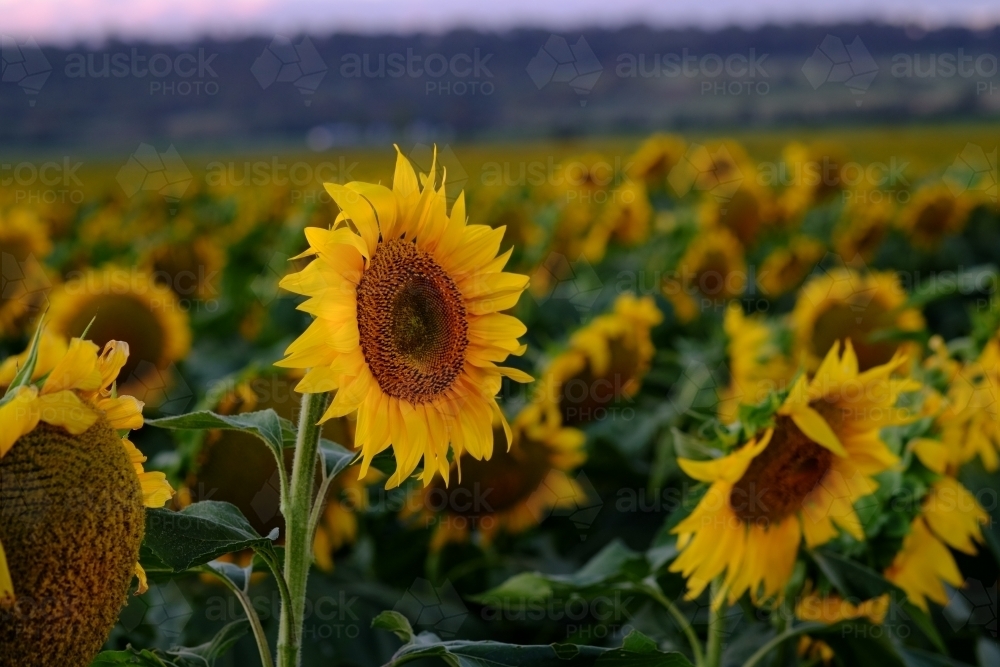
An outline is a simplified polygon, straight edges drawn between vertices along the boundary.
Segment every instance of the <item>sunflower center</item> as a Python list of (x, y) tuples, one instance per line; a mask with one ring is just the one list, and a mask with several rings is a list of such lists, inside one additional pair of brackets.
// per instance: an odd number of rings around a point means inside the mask
[(362, 351), (374, 377), (383, 391), (391, 396), (414, 403), (424, 403), (432, 400), (450, 387), (464, 368), (465, 350), (468, 344), (468, 327), (462, 295), (454, 281), (429, 254), (418, 250), (412, 242), (399, 239), (380, 244), (358, 286), (358, 324)]
[(889, 362), (897, 350), (897, 345), (889, 340), (872, 340), (874, 332), (892, 327), (895, 323), (893, 317), (877, 298), (868, 303), (838, 303), (831, 305), (817, 317), (813, 330), (812, 349), (815, 356), (823, 359), (835, 342), (850, 339), (857, 355), (860, 371), (864, 371)]
[(780, 521), (801, 509), (803, 501), (817, 486), (830, 468), (833, 458), (832, 453), (803, 434), (789, 417), (779, 416), (771, 442), (751, 463), (742, 477), (734, 486), (730, 494), (729, 503), (736, 516), (746, 522), (766, 525)]

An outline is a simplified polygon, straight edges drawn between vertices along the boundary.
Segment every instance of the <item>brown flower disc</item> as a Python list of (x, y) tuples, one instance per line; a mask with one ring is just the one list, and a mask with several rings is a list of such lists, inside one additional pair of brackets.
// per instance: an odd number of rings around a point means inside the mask
[(17, 441), (0, 463), (0, 533), (16, 593), (16, 602), (0, 608), (0, 667), (86, 667), (104, 644), (125, 602), (144, 533), (145, 515), (140, 481), (118, 436), (102, 417), (87, 432), (75, 437), (60, 428), (43, 423)]

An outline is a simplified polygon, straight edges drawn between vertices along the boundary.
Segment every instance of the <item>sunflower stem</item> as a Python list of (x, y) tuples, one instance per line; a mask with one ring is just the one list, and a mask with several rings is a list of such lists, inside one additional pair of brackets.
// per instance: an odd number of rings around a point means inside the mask
[(743, 665), (743, 667), (753, 667), (756, 665), (772, 651), (783, 644), (787, 640), (812, 631), (822, 629), (827, 626), (821, 623), (806, 623), (789, 629), (773, 638), (752, 655)]
[(303, 394), (287, 501), (287, 506), (282, 508), (286, 526), (284, 575), (288, 591), (288, 603), (282, 606), (278, 642), (278, 667), (299, 667), (301, 659), (301, 640), (304, 618), (305, 601), (312, 551), (309, 539), (312, 532), (310, 524), (314, 499), (315, 474), (319, 455), (318, 448), (321, 430), (318, 423), (326, 407), (329, 395), (322, 394)]
[(210, 567), (204, 566), (199, 570), (218, 579), (235, 595), (241, 604), (251, 626), (263, 667), (273, 667), (273, 661), (265, 632), (259, 617), (253, 605), (246, 592), (238, 587), (227, 577)]
[(640, 589), (666, 609), (678, 624), (688, 640), (696, 667), (704, 667), (704, 656), (700, 641), (690, 622), (680, 609), (664, 595), (657, 583), (643, 585)]
[(712, 581), (710, 596), (710, 608), (707, 643), (705, 657), (705, 667), (719, 667), (721, 663), (722, 647), (722, 642), (724, 634), (726, 617), (726, 608), (725, 601), (720, 580)]

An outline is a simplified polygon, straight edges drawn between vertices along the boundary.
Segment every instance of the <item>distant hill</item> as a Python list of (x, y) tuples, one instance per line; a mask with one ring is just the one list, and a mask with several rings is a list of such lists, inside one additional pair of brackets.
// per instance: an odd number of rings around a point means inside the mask
[(921, 33), (899, 27), (862, 25), (767, 27), (751, 30), (653, 30), (642, 27), (555, 35), (535, 29), (496, 34), (457, 31), (441, 35), (383, 36), (333, 35), (325, 37), (257, 38), (176, 45), (111, 42), (100, 47), (58, 48), (3, 40), (4, 74), (0, 89), (0, 146), (108, 148), (158, 140), (229, 145), (307, 141), (317, 148), (375, 143), (402, 136), (432, 139), (523, 138), (610, 133), (642, 133), (654, 129), (774, 126), (782, 124), (900, 122), (910, 119), (984, 119), (1000, 117), (1000, 73), (996, 72), (1000, 27), (978, 32), (957, 28)]

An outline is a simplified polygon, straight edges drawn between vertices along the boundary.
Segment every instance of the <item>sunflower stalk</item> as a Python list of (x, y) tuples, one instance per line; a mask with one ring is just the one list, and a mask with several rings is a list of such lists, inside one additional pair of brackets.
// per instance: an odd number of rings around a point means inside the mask
[(286, 524), (284, 577), (287, 584), (288, 600), (282, 605), (278, 643), (278, 667), (298, 667), (300, 663), (301, 641), (307, 584), (312, 552), (310, 538), (312, 530), (313, 503), (323, 501), (314, 497), (315, 475), (319, 454), (318, 450), (321, 432), (319, 421), (326, 408), (329, 397), (326, 393), (303, 394), (290, 481), (287, 498), (283, 499), (282, 511)]
[(722, 589), (721, 580), (717, 579), (711, 583), (708, 635), (704, 663), (705, 667), (719, 667), (721, 663), (722, 643), (725, 627), (727, 606), (725, 602), (725, 595)]

